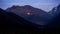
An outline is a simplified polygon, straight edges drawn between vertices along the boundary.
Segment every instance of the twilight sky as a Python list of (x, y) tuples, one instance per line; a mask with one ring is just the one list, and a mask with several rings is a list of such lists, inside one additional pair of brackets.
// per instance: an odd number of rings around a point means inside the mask
[(13, 5), (18, 5), (22, 6), (26, 5), (30, 5), (37, 8), (47, 11), (51, 10), (52, 8), (58, 6), (56, 5), (60, 4), (60, 0), (0, 0), (0, 8), (5, 9), (12, 6)]

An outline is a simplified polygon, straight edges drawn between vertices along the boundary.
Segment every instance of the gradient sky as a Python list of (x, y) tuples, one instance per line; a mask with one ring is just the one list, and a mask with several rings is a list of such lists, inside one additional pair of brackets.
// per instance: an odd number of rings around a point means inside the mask
[(47, 11), (51, 10), (52, 8), (58, 6), (56, 5), (60, 4), (60, 0), (0, 0), (0, 8), (5, 9), (12, 6), (13, 5), (18, 5), (22, 6), (26, 5), (30, 5), (37, 8)]

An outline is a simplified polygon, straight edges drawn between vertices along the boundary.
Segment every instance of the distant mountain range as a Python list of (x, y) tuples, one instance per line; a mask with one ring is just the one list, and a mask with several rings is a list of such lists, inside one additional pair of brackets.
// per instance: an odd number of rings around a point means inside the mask
[[(43, 10), (36, 8), (33, 7), (28, 5), (24, 5), (26, 6), (13, 6), (6, 9), (7, 12), (12, 12), (24, 18), (29, 21), (36, 23), (40, 25), (43, 24), (43, 23), (46, 24), (51, 18), (50, 14), (49, 14)], [(41, 22), (42, 20), (42, 23)]]

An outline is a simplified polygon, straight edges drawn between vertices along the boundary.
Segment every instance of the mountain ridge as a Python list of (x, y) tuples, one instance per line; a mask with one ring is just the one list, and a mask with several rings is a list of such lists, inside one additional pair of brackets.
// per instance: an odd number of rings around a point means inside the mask
[[(43, 10), (33, 7), (29, 5), (24, 5), (26, 6), (13, 6), (9, 8), (6, 9), (7, 12), (12, 12), (18, 15), (23, 17), (24, 18), (28, 20), (30, 18), (32, 19), (30, 20), (29, 21), (33, 20), (31, 21), (34, 21), (34, 19), (37, 20), (41, 18), (35, 18), (37, 19), (33, 18), (34, 17), (39, 17), (37, 16), (42, 17), (43, 20), (43, 18), (46, 19), (47, 17), (47, 20), (50, 20), (50, 16), (51, 18), (50, 14), (49, 14)], [(32, 16), (30, 17), (28, 16)]]

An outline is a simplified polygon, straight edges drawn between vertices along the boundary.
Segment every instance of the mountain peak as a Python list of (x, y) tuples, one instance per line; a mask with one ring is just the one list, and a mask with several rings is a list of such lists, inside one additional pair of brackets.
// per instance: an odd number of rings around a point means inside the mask
[(27, 5), (24, 6), (27, 7), (31, 7), (33, 6)]
[(13, 5), (12, 8), (17, 7), (33, 7), (29, 5), (22, 6)]
[[(15, 5), (11, 6), (13, 7), (7, 8), (6, 12), (7, 11), (13, 12), (20, 15), (21, 14), (25, 15), (26, 12), (28, 15), (33, 14), (31, 15), (35, 14), (46, 17), (48, 14), (48, 13), (41, 9), (36, 8), (29, 5), (21, 6), (13, 6)], [(45, 16), (45, 14), (46, 14), (46, 15)]]
[(13, 7), (9, 7), (6, 9), (28, 9), (35, 8), (29, 5), (20, 6), (16, 5), (11, 6)]

